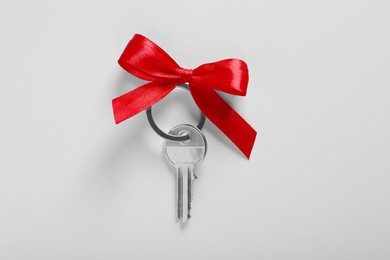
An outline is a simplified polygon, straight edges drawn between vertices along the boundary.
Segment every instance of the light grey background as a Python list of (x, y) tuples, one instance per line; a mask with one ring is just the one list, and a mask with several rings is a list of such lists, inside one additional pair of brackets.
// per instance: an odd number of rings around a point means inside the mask
[[(390, 79), (389, 1), (381, 1), (101, 1), (3, 1), (0, 8), (0, 259), (312, 259), (390, 259), (390, 253), (390, 121), (389, 117)], [(209, 145), (207, 158), (197, 170), (199, 177), (194, 186), (193, 219), (183, 228), (175, 220), (175, 191), (174, 172), (163, 156), (161, 139), (149, 128), (144, 112), (119, 125), (114, 125), (110, 100), (144, 83), (123, 71), (116, 62), (133, 33), (143, 33), (164, 48), (182, 67), (193, 68), (203, 63), (233, 57), (244, 59), (250, 68), (250, 82), (246, 98), (225, 96), (232, 105), (259, 133), (250, 162), (208, 121), (204, 129)], [(179, 123), (196, 123), (198, 110), (186, 91), (176, 90), (155, 108), (156, 121), (165, 131)]]

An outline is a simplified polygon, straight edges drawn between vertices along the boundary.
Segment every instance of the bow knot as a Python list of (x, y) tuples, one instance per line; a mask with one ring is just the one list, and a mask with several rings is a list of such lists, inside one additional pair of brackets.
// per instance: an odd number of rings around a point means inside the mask
[(228, 59), (202, 65), (193, 70), (181, 68), (166, 52), (153, 42), (142, 35), (136, 34), (130, 41), (125, 49), (118, 62), (126, 71), (137, 77), (151, 82), (149, 82), (113, 100), (113, 106), (115, 121), (119, 123), (146, 109), (159, 101), (167, 95), (178, 85), (188, 82), (190, 86), (190, 91), (193, 98), (198, 107), (207, 117), (213, 123), (249, 158), (256, 136), (256, 131), (235, 111), (223, 100), (215, 90), (224, 92), (235, 95), (245, 95), (248, 82), (248, 71), (246, 63), (238, 59)]
[(191, 83), (192, 76), (193, 72), (193, 70), (191, 69), (180, 68), (180, 72), (179, 72), (181, 76), (181, 79), (178, 84)]

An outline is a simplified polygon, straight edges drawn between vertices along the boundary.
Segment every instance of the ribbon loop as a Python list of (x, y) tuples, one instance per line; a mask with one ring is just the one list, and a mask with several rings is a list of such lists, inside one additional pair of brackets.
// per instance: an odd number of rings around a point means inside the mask
[(247, 66), (244, 61), (237, 59), (228, 59), (202, 65), (193, 70), (182, 68), (162, 49), (150, 40), (140, 34), (135, 34), (128, 44), (118, 61), (121, 67), (131, 74), (139, 78), (150, 81), (152, 81), (119, 97), (113, 99), (113, 106), (115, 121), (119, 123), (146, 109), (159, 101), (167, 95), (178, 85), (188, 82), (190, 86), (190, 91), (194, 100), (202, 112), (242, 151), (245, 156), (249, 159), (256, 137), (256, 131), (235, 111), (214, 91), (217, 90), (235, 95), (245, 96), (249, 79)]

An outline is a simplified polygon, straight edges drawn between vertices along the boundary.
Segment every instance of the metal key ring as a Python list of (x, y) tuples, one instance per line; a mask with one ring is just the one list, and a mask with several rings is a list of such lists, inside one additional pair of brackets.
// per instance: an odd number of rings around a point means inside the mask
[[(152, 107), (149, 107), (146, 111), (147, 117), (149, 122), (151, 126), (157, 134), (166, 139), (172, 140), (175, 141), (185, 141), (190, 139), (190, 135), (189, 134), (181, 136), (177, 136), (168, 134), (161, 130), (156, 124), (153, 118), (152, 113)], [(197, 126), (198, 129), (201, 130), (205, 123), (206, 117), (201, 111), (201, 115), (200, 120)], [(189, 86), (186, 84), (181, 84), (177, 86), (179, 86), (187, 90), (189, 90)]]

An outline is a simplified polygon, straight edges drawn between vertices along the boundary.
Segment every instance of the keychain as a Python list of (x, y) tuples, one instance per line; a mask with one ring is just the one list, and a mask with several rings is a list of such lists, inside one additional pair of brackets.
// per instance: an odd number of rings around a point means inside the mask
[[(114, 99), (113, 106), (115, 120), (117, 124), (146, 109), (148, 121), (156, 133), (165, 139), (164, 151), (170, 163), (175, 167), (177, 180), (177, 219), (183, 223), (187, 222), (190, 217), (191, 203), (193, 198), (191, 190), (193, 180), (197, 178), (194, 171), (196, 166), (200, 164), (205, 157), (207, 149), (206, 139), (201, 130), (207, 118), (217, 126), (241, 151), (249, 159), (256, 137), (256, 131), (235, 111), (217, 94), (216, 90), (231, 94), (245, 96), (249, 77), (246, 63), (238, 59), (228, 59), (201, 65), (194, 70), (181, 68), (164, 50), (147, 38), (139, 34), (135, 34), (126, 47), (118, 62), (129, 73), (137, 77), (150, 82)], [(171, 92), (177, 85), (189, 90), (195, 102), (202, 112), (198, 126), (183, 124), (176, 126), (167, 133), (161, 130), (154, 121), (152, 114), (152, 106)]]
[[(177, 190), (176, 197), (176, 209), (177, 219), (183, 223), (185, 223), (190, 217), (191, 202), (193, 198), (192, 191), (192, 181), (197, 178), (193, 169), (200, 164), (205, 157), (207, 149), (207, 144), (206, 139), (201, 130), (205, 122), (206, 118), (202, 112), (200, 120), (196, 127), (188, 124), (182, 124), (175, 127), (167, 134), (160, 129), (155, 123), (151, 112), (152, 110), (150, 106), (146, 111), (148, 120), (155, 132), (165, 139), (164, 147), (164, 151), (170, 163), (175, 167), (176, 173), (176, 186)], [(179, 85), (185, 89), (189, 89), (188, 85)]]

